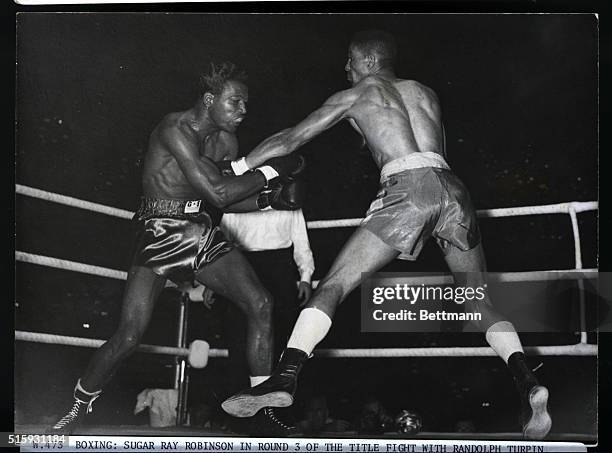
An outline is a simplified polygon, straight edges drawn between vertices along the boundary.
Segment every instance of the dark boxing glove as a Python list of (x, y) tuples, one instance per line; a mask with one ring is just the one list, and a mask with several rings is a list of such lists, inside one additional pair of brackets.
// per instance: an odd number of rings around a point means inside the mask
[(268, 184), (277, 178), (282, 178), (280, 179), (286, 182), (287, 178), (293, 179), (303, 171), (305, 167), (305, 160), (303, 156), (299, 154), (294, 153), (286, 156), (271, 159), (266, 161), (264, 165), (255, 169), (263, 173), (266, 178)]
[(272, 208), (278, 210), (295, 210), (300, 209), (303, 205), (305, 194), (305, 187), (302, 181), (298, 180), (290, 180), (285, 183), (277, 182), (272, 184), (270, 188), (261, 192), (257, 199), (257, 205), (260, 210)]
[(264, 163), (264, 166), (270, 166), (275, 169), (281, 178), (294, 178), (302, 172), (306, 165), (305, 158), (301, 154), (293, 153), (286, 156), (271, 159)]

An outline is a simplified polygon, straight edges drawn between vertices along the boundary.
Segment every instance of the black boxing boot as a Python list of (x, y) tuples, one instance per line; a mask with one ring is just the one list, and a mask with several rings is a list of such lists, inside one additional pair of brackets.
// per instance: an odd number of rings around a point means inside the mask
[(260, 437), (289, 437), (298, 434), (297, 428), (292, 424), (280, 419), (272, 407), (265, 407), (248, 420), (248, 425), (247, 434), (251, 436)]
[(92, 403), (101, 395), (101, 390), (91, 393), (84, 390), (81, 386), (79, 378), (74, 390), (74, 402), (70, 410), (54, 425), (48, 430), (48, 434), (68, 435), (73, 433), (73, 432), (81, 423), (86, 414), (92, 412)]
[(551, 429), (552, 421), (547, 409), (547, 405), (549, 393), (547, 388), (539, 384), (531, 369), (528, 366), (525, 359), (525, 355), (521, 352), (515, 352), (508, 358), (508, 366), (513, 375), (516, 387), (520, 395), (522, 408), (521, 415), (522, 430), (524, 439), (543, 439)]
[(236, 417), (251, 417), (265, 407), (287, 407), (293, 405), (293, 398), (297, 385), (297, 377), (304, 363), (309, 357), (307, 353), (299, 349), (291, 348), (286, 348), (283, 353), (276, 368), (270, 378), (256, 386), (242, 391), (225, 400), (222, 404), (222, 408), (229, 414)]

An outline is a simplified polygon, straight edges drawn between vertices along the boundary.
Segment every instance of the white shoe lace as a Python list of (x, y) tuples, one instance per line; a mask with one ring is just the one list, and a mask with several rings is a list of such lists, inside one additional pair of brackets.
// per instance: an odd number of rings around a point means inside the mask
[(53, 429), (62, 429), (66, 425), (74, 420), (78, 415), (80, 409), (80, 405), (86, 403), (79, 400), (75, 400), (75, 402), (72, 407), (71, 410), (54, 425)]
[(265, 408), (264, 410), (266, 414), (274, 422), (283, 428), (287, 430), (293, 428), (289, 426), (284, 423), (278, 419), (276, 417), (272, 408)]
[(92, 405), (95, 399), (99, 396), (97, 395), (88, 401), (90, 402), (85, 401), (75, 398), (75, 402), (69, 412), (56, 423), (53, 427), (53, 429), (61, 429), (74, 420), (78, 417), (81, 405), (87, 404), (86, 414), (92, 412)]

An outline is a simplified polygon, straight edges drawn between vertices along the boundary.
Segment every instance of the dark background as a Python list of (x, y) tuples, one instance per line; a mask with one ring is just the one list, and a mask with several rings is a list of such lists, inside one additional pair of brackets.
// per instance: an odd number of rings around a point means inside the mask
[[(442, 102), (450, 165), (468, 186), (477, 209), (597, 200), (597, 23), (593, 15), (303, 15), (21, 14), (17, 23), (17, 183), (130, 210), (135, 208), (140, 192), (140, 164), (150, 132), (165, 113), (187, 109), (197, 101), (197, 76), (211, 61), (232, 60), (249, 71), (250, 111), (238, 134), (244, 153), (267, 135), (298, 121), (336, 91), (347, 87), (343, 69), (351, 33), (363, 28), (380, 27), (393, 33), (399, 44), (398, 76), (417, 79), (435, 89)], [(359, 393), (378, 393), (392, 411), (413, 407), (423, 413), (427, 430), (452, 430), (456, 419), (473, 417), (479, 431), (515, 431), (517, 403), (508, 373), (499, 359), (318, 360), (308, 364), (300, 390), (305, 396), (316, 389), (334, 395), (332, 407), (341, 417), (352, 412)], [(122, 282), (17, 263), (16, 329), (100, 338), (110, 337), (117, 323)], [(135, 231), (126, 221), (23, 197), (16, 198), (17, 250), (126, 270)], [(305, 213), (307, 220), (361, 217), (376, 192), (378, 172), (355, 132), (342, 123), (304, 147), (309, 166), (305, 176), (310, 188)], [(481, 226), (490, 269), (496, 271), (573, 268), (572, 228), (566, 214), (483, 220)], [(15, 354), (15, 402), (17, 423), (45, 422), (62, 411), (91, 350), (17, 343)], [(553, 432), (594, 433), (596, 391), (594, 358), (546, 358), (538, 376), (552, 389)], [(92, 423), (146, 423), (146, 419), (131, 416), (136, 394), (144, 388), (172, 386), (172, 360), (137, 354), (126, 363), (96, 405)], [(334, 329), (322, 347), (484, 345), (482, 336), (440, 337), (360, 333), (356, 297), (352, 297), (340, 308)], [(173, 344), (178, 296), (168, 290), (159, 303), (145, 343)], [(351, 229), (310, 231), (317, 267), (315, 278), (323, 276)], [(224, 333), (217, 321), (220, 308), (192, 307), (191, 338), (206, 338), (213, 347), (222, 347)], [(212, 360), (209, 369), (192, 373), (193, 393), (209, 399), (223, 394), (223, 360)], [(596, 267), (597, 235), (595, 212), (579, 214), (585, 267)], [(437, 271), (445, 268), (436, 246), (429, 244), (418, 263), (395, 262), (384, 270)], [(576, 337), (525, 336), (526, 344), (564, 343)], [(50, 391), (40, 395), (27, 390), (43, 386)]]

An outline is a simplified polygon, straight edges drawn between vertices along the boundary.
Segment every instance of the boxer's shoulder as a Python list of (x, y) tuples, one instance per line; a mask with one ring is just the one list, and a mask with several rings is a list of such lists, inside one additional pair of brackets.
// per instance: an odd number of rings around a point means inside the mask
[(405, 79), (399, 79), (395, 83), (396, 87), (400, 93), (410, 95), (419, 99), (426, 100), (430, 102), (434, 102), (438, 103), (438, 97), (435, 91), (431, 88), (415, 80)]
[(185, 144), (196, 145), (200, 142), (197, 133), (192, 126), (186, 113), (188, 112), (174, 112), (166, 115), (160, 122), (154, 130), (152, 135), (156, 137), (161, 143), (167, 146), (179, 143)]

